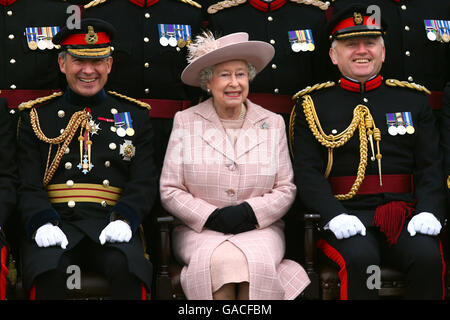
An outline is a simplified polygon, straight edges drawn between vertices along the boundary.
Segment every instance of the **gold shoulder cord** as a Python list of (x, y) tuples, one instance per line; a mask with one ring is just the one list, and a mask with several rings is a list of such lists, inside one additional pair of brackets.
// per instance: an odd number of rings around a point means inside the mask
[[(359, 129), (360, 149), (360, 161), (357, 172), (357, 177), (348, 194), (339, 194), (334, 196), (339, 200), (348, 200), (355, 196), (364, 178), (367, 162), (367, 142), (370, 141), (372, 152), (371, 161), (377, 159), (380, 182), (382, 186), (381, 169), (381, 156), (379, 143), (381, 140), (381, 131), (376, 127), (370, 112), (366, 106), (360, 104), (356, 106), (353, 112), (353, 119), (349, 126), (342, 132), (336, 135), (326, 135), (323, 131), (319, 120), (315, 110), (314, 103), (310, 95), (304, 96), (302, 105), (305, 116), (309, 126), (315, 138), (324, 146), (328, 148), (328, 164), (324, 175), (327, 179), (332, 169), (333, 161), (333, 149), (340, 147), (349, 141), (357, 129)], [(377, 145), (377, 155), (374, 154), (373, 138)]]
[[(292, 98), (294, 101), (307, 94), (312, 93), (310, 92), (321, 90), (321, 89), (333, 87), (336, 83), (332, 81), (327, 81), (327, 82), (316, 84), (312, 86), (309, 86), (297, 92)], [(289, 132), (288, 130), (289, 138), (289, 146), (292, 157), (293, 159), (294, 157), (293, 147), (294, 133), (294, 128), (296, 115), (295, 111), (295, 107), (296, 105), (294, 104), (293, 108), (290, 115), (289, 126)]]
[(202, 8), (202, 6), (198, 3), (196, 1), (190, 0), (178, 0), (184, 3), (186, 3), (190, 5), (198, 8)]
[(327, 2), (325, 2), (318, 0), (290, 0), (291, 2), (295, 2), (301, 4), (316, 6), (317, 7), (324, 11), (327, 10), (330, 4), (327, 0)]
[[(31, 125), (35, 134), (39, 140), (49, 144), (49, 150), (43, 182), (44, 187), (47, 186), (56, 171), (63, 156), (68, 146), (79, 128), (80, 128), (80, 146), (82, 145), (83, 129), (89, 130), (88, 125), (89, 114), (85, 111), (79, 111), (73, 114), (68, 124), (61, 135), (55, 138), (49, 138), (44, 135), (40, 126), (38, 114), (36, 109), (32, 108), (30, 111), (30, 115)], [(49, 166), (52, 147), (54, 145), (58, 145), (57, 153), (56, 154), (50, 165)]]
[(128, 101), (136, 104), (149, 110), (149, 111), (151, 110), (151, 106), (148, 104), (139, 100), (132, 98), (122, 94), (118, 93), (114, 91), (108, 91), (108, 93), (117, 97), (124, 99)]
[(423, 92), (429, 95), (431, 95), (431, 92), (425, 87), (421, 85), (415, 83), (411, 83), (406, 81), (402, 81), (395, 79), (388, 79), (385, 81), (386, 85), (393, 87), (398, 87), (407, 88), (419, 91), (419, 92)]
[(84, 9), (87, 9), (98, 5), (103, 3), (107, 1), (108, 0), (94, 0), (88, 3), (89, 4), (84, 5)]

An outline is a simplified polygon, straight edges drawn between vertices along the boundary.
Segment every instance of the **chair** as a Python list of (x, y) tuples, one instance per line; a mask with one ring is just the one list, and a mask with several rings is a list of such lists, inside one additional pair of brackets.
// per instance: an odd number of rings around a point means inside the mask
[[(317, 260), (317, 251), (316, 244), (318, 231), (320, 231), (318, 224), (320, 218), (319, 214), (309, 214), (304, 214), (305, 228), (305, 268), (311, 280), (311, 283), (306, 293), (307, 298), (312, 299), (332, 300), (339, 299), (340, 295), (340, 282), (337, 269), (327, 265), (320, 265)], [(387, 265), (381, 265), (381, 286), (378, 292), (379, 297), (386, 299), (403, 297), (405, 291), (406, 283), (405, 278), (405, 274)], [(449, 282), (450, 268), (446, 269), (446, 297), (450, 292), (450, 280)], [(445, 234), (445, 230), (441, 233)]]
[[(174, 258), (172, 254), (171, 241), (171, 232), (175, 221), (174, 217), (166, 213), (156, 219), (159, 227), (159, 236), (158, 263), (156, 275), (156, 282), (154, 298), (158, 300), (185, 300), (186, 298), (181, 287), (180, 276), (182, 267)], [(299, 298), (310, 298), (315, 295), (314, 288), (317, 286), (309, 285)], [(291, 219), (289, 223), (296, 223)], [(306, 246), (307, 241), (305, 241), (305, 250), (307, 249)], [(315, 272), (311, 267), (311, 273)]]
[(184, 300), (186, 299), (181, 286), (180, 277), (182, 266), (173, 258), (171, 244), (171, 233), (174, 221), (175, 221), (174, 217), (167, 215), (156, 218), (159, 228), (159, 237), (158, 262), (156, 278), (155, 296), (153, 297), (157, 300)]

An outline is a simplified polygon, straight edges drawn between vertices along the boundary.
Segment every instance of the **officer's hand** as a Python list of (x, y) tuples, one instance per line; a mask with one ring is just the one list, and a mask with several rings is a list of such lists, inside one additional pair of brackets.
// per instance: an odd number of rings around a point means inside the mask
[(356, 216), (343, 213), (335, 217), (328, 222), (329, 229), (333, 232), (337, 239), (348, 238), (357, 234), (366, 235), (366, 228), (362, 223)]
[(46, 224), (38, 228), (35, 235), (35, 241), (39, 247), (46, 247), (59, 245), (62, 249), (66, 249), (68, 242), (67, 238), (63, 231), (59, 227), (54, 225), (51, 223), (46, 223)]
[(129, 242), (132, 236), (132, 232), (129, 224), (122, 220), (116, 220), (109, 223), (102, 231), (99, 237), (99, 240), (102, 245), (106, 242), (112, 242), (110, 243), (119, 242)]
[(439, 234), (442, 226), (438, 219), (431, 213), (426, 212), (422, 212), (412, 217), (412, 218), (408, 224), (407, 229), (411, 236), (414, 236), (417, 232), (423, 234), (428, 235), (432, 235), (434, 236)]

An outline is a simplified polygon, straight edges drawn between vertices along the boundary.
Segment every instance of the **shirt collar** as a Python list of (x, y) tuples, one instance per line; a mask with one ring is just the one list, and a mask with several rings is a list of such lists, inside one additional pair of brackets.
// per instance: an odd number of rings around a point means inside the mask
[(12, 4), (17, 1), (15, 0), (0, 0), (0, 5), (7, 6), (11, 5)]
[(358, 92), (362, 93), (367, 92), (373, 90), (377, 88), (381, 85), (383, 79), (381, 75), (377, 75), (363, 83), (357, 81), (344, 76), (341, 77), (339, 83), (342, 88), (349, 91)]
[(286, 0), (274, 0), (271, 2), (266, 2), (262, 0), (249, 0), (250, 5), (251, 5), (257, 9), (264, 12), (273, 11), (278, 9), (283, 6), (286, 2)]
[(131, 2), (141, 7), (149, 7), (157, 3), (160, 0), (128, 0)]
[(64, 94), (64, 98), (70, 103), (75, 106), (90, 107), (97, 105), (98, 105), (104, 101), (106, 97), (106, 93), (104, 89), (100, 90), (98, 93), (93, 96), (89, 97), (85, 97), (80, 95), (76, 93), (68, 86)]

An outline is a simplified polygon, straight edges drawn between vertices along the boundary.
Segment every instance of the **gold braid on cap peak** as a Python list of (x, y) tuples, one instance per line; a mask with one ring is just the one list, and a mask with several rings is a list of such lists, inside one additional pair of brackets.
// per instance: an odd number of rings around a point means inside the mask
[[(310, 129), (317, 141), (328, 149), (328, 161), (326, 170), (324, 175), (327, 179), (332, 169), (333, 161), (333, 149), (341, 147), (349, 141), (353, 136), (356, 130), (359, 129), (360, 151), (360, 160), (357, 172), (357, 176), (350, 190), (347, 194), (340, 194), (334, 195), (337, 200), (348, 200), (355, 196), (365, 176), (365, 171), (367, 166), (368, 148), (368, 141), (370, 142), (372, 153), (371, 161), (378, 160), (378, 170), (380, 181), (380, 185), (382, 184), (381, 175), (381, 160), (382, 156), (380, 150), (381, 132), (375, 125), (373, 118), (368, 107), (360, 104), (355, 107), (353, 111), (353, 118), (350, 124), (345, 130), (338, 134), (334, 134), (326, 135), (322, 128), (315, 109), (314, 103), (310, 95), (304, 95), (302, 104), (307, 123)], [(377, 147), (377, 154), (375, 155), (374, 147), (373, 143), (375, 139)]]
[(148, 104), (139, 100), (132, 98), (122, 94), (118, 93), (114, 91), (108, 91), (108, 93), (115, 96), (126, 100), (130, 102), (132, 102), (136, 104), (149, 110), (149, 111), (151, 110), (151, 106)]
[(393, 87), (399, 87), (413, 89), (418, 91), (423, 92), (429, 95), (431, 95), (431, 92), (425, 87), (421, 85), (415, 83), (411, 83), (406, 81), (402, 81), (395, 79), (388, 79), (385, 81), (386, 85)]

